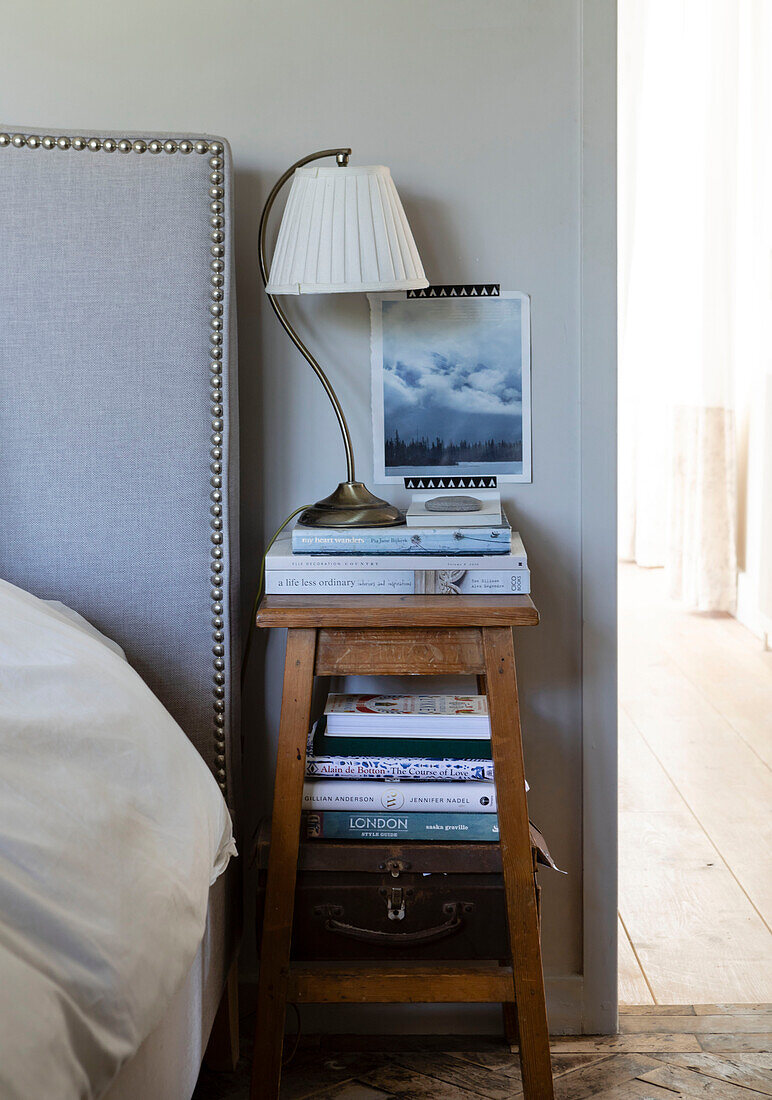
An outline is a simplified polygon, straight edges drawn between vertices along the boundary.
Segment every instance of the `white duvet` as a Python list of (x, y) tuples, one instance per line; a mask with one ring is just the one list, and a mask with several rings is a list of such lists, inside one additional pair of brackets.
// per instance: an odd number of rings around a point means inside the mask
[(227, 808), (210, 771), (174, 720), (116, 649), (57, 609), (0, 580), (0, 1099), (5, 1100), (66, 1100), (101, 1096), (123, 1063), (157, 1023), (191, 965), (204, 930), (209, 887), (235, 852)]

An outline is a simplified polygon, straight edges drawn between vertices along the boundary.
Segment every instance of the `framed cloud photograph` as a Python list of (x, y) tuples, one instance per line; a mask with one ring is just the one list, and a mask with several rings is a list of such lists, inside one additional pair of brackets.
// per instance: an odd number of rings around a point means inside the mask
[(468, 288), (452, 288), (452, 295), (406, 297), (404, 292), (370, 297), (371, 315), (372, 401), (374, 442), (374, 475), (376, 483), (402, 482), (404, 478), (492, 475), (500, 482), (527, 482), (531, 480), (530, 312), (528, 295), (506, 290), (490, 296), (477, 296)]

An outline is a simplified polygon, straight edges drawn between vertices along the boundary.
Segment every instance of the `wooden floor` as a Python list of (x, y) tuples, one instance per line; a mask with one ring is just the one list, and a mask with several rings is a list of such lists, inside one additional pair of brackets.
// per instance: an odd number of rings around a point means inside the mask
[[(677, 1097), (717, 1100), (749, 1100), (772, 1097), (772, 1005), (637, 1007), (621, 1014), (619, 1037), (570, 1037), (553, 1039), (553, 1070), (556, 1080), (556, 1100), (673, 1100)], [(496, 1039), (431, 1036), (404, 1037), (318, 1036), (303, 1040), (283, 1074), (282, 1100), (317, 1098), (329, 1100), (480, 1100), (506, 1100), (522, 1096), (517, 1056)], [(248, 1094), (251, 1017), (244, 1021), (244, 1055), (235, 1074), (215, 1074), (203, 1071), (193, 1100), (246, 1100)]]
[(624, 565), (620, 571), (620, 866), (619, 888), (620, 1002), (632, 1004), (772, 1002), (772, 655), (732, 617), (687, 614), (665, 598), (663, 572)]

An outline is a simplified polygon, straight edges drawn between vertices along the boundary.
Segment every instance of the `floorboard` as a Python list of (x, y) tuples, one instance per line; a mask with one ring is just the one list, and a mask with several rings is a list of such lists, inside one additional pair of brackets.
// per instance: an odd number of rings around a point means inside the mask
[(688, 1032), (697, 1035), (708, 1033), (756, 1034), (772, 1032), (772, 1016), (769, 1012), (764, 1015), (748, 1014), (707, 1016), (703, 1015), (668, 1016), (634, 1015), (626, 1015), (620, 1018), (620, 1034), (666, 1034), (673, 1031)]
[(665, 597), (663, 572), (622, 565), (620, 573), (620, 913), (630, 944), (620, 937), (620, 1002), (649, 1002), (638, 989), (628, 945), (655, 1003), (772, 1001), (772, 803), (772, 657), (751, 634), (730, 617), (688, 614)]
[(761, 1052), (768, 1053), (772, 1050), (772, 1032), (751, 1034), (736, 1032), (737, 1033), (702, 1034), (698, 1037), (703, 1051), (722, 1054), (757, 1053)]
[(704, 1097), (713, 1100), (763, 1100), (764, 1094), (698, 1072), (672, 1065), (666, 1064), (639, 1076), (640, 1080), (657, 1085), (688, 1097)]
[(620, 917), (618, 924), (618, 976), (619, 998), (622, 1003), (635, 1005), (654, 1005), (654, 1000), (625, 928)]
[(766, 1096), (772, 1096), (772, 1074), (767, 1070), (753, 1066), (737, 1058), (722, 1057), (703, 1053), (703, 1054), (669, 1055), (664, 1060), (669, 1064), (685, 1068), (712, 1078), (753, 1089)]
[(679, 1095), (668, 1089), (662, 1088), (656, 1085), (648, 1084), (640, 1080), (635, 1079), (626, 1082), (620, 1086), (595, 1094), (596, 1100), (674, 1100)]
[[(559, 1053), (636, 1054), (645, 1054), (669, 1052), (676, 1053), (698, 1053), (705, 1049), (696, 1034), (685, 1032), (674, 1032), (665, 1034), (628, 1034), (593, 1036), (586, 1035), (556, 1037), (552, 1042), (552, 1050)], [(712, 1040), (716, 1036), (706, 1036)], [(737, 1039), (733, 1034), (732, 1039)]]
[(448, 1081), (430, 1077), (391, 1062), (385, 1062), (382, 1066), (361, 1078), (362, 1082), (380, 1089), (388, 1094), (410, 1097), (414, 1100), (470, 1100), (480, 1095)]
[(497, 1073), (489, 1067), (482, 1067), (449, 1054), (433, 1053), (414, 1053), (410, 1054), (392, 1056), (394, 1064), (447, 1084), (467, 1089), (489, 1100), (508, 1100), (516, 1088), (515, 1077)]

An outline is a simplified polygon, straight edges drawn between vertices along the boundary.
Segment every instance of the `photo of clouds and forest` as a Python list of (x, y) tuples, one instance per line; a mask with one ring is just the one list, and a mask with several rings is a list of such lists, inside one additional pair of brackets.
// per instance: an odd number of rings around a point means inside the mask
[(523, 384), (523, 297), (481, 299), (384, 300), (382, 304), (383, 390), (383, 442), (386, 475), (403, 477), (423, 472), (516, 475), (523, 472), (524, 446), (531, 446), (524, 429)]

